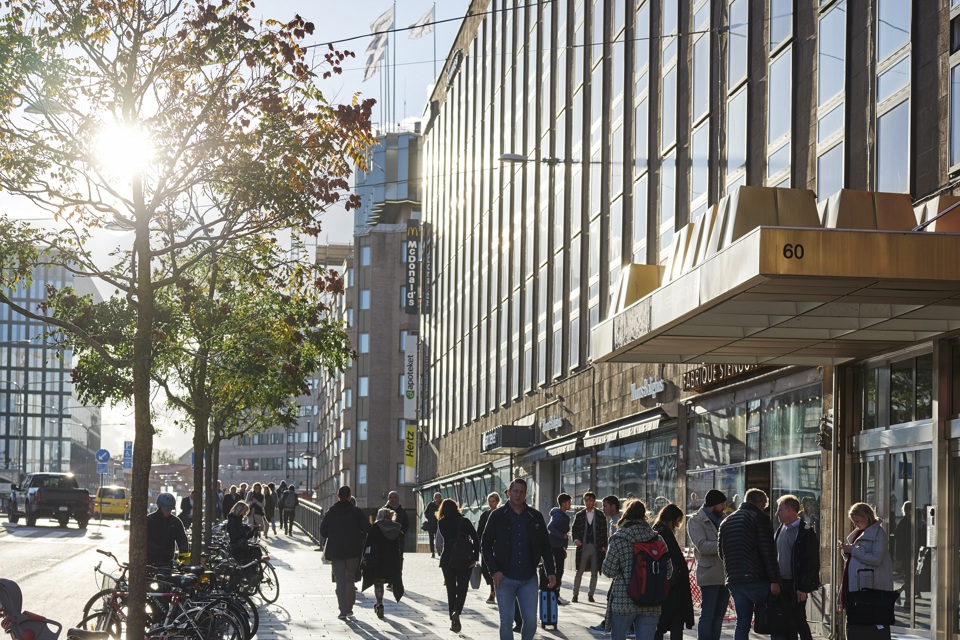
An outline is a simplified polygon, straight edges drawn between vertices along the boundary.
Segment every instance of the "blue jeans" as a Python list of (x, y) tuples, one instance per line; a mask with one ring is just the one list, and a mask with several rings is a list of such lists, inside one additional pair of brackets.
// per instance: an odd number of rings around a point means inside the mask
[(499, 630), (500, 640), (512, 640), (515, 608), (518, 604), (523, 622), (521, 634), (521, 640), (532, 640), (536, 631), (538, 623), (538, 580), (536, 574), (527, 580), (522, 581), (503, 577), (496, 591), (500, 617), (500, 625)]
[(625, 640), (628, 632), (633, 628), (636, 635), (636, 640), (653, 640), (659, 620), (660, 614), (645, 614), (627, 615), (613, 614), (611, 620), (611, 640)]
[(722, 585), (700, 586), (702, 598), (701, 613), (699, 620), (697, 634), (699, 640), (720, 640), (723, 621), (729, 603), (729, 592), (726, 586)]
[(737, 617), (734, 640), (748, 640), (754, 611), (754, 604), (766, 600), (770, 594), (770, 582), (756, 581), (729, 585), (729, 589), (733, 598)]

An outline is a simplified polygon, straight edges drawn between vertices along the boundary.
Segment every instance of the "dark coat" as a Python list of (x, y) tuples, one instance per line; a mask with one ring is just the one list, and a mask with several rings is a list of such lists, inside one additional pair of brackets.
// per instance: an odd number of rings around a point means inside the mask
[[(606, 518), (600, 509), (594, 509), (594, 523), (595, 543), (598, 555), (600, 566), (603, 563), (608, 543), (608, 529)], [(572, 528), (572, 538), (574, 541), (579, 540), (583, 541), (585, 539), (587, 526), (586, 515), (586, 509), (579, 510), (574, 518)], [(582, 546), (576, 547), (576, 567), (581, 566)]]
[(232, 508), (240, 499), (239, 494), (226, 493), (223, 498), (222, 505), (223, 514), (225, 517), (229, 515), (229, 513)]
[[(821, 568), (819, 542), (816, 534), (806, 523), (801, 520), (791, 559), (791, 568), (793, 576), (794, 590), (809, 593), (818, 589), (821, 585)], [(775, 540), (778, 539), (784, 528), (781, 524), (775, 535)]]
[(568, 515), (558, 507), (554, 507), (550, 512), (550, 520), (548, 524), (548, 531), (552, 548), (557, 549), (567, 549), (570, 527), (570, 519)]
[[(482, 540), (484, 530), (492, 510), (486, 510), (481, 513), (477, 526), (477, 536)], [(480, 565), (481, 567), (481, 573), (486, 584), (493, 586), (492, 585), (492, 577), (481, 555)]]
[(192, 517), (193, 503), (190, 496), (186, 496), (181, 499), (180, 510), (182, 514), (186, 514), (187, 517)]
[(236, 548), (245, 546), (248, 539), (255, 535), (256, 531), (252, 527), (248, 526), (243, 523), (243, 518), (234, 514), (228, 515), (227, 530), (229, 537), (231, 547)]
[(427, 527), (427, 531), (433, 533), (437, 532), (437, 522), (436, 514), (439, 507), (435, 502), (431, 501), (426, 507), (424, 512), (424, 516)]
[(727, 585), (751, 582), (779, 582), (781, 578), (772, 526), (769, 517), (754, 505), (746, 501), (740, 504), (738, 510), (727, 516), (721, 523), (718, 534), (719, 555), (723, 561)]
[(440, 568), (448, 566), (453, 549), (453, 542), (457, 537), (459, 533), (466, 533), (470, 538), (473, 544), (473, 550), (472, 557), (474, 562), (479, 561), (480, 555), (480, 539), (475, 528), (470, 520), (459, 514), (448, 516), (438, 521), (438, 528), (444, 540), (444, 546), (439, 559), (439, 564)]
[(659, 524), (653, 528), (659, 534), (666, 544), (672, 565), (673, 573), (670, 581), (670, 588), (666, 600), (663, 604), (658, 624), (658, 632), (665, 633), (677, 622), (681, 622), (689, 629), (694, 628), (694, 609), (689, 577), (690, 572), (683, 552), (672, 530), (667, 526)]
[(273, 520), (275, 518), (275, 514), (277, 502), (276, 494), (272, 492), (268, 495), (264, 495), (264, 514), (268, 522)]
[[(512, 553), (511, 520), (505, 510), (510, 507), (508, 503), (493, 511), (488, 517), (481, 541), (481, 548), (483, 559), (491, 575), (501, 571), (510, 564)], [(527, 527), (528, 543), (527, 554), (531, 576), (536, 575), (536, 569), (542, 559), (547, 575), (555, 575), (555, 566), (545, 522), (541, 513), (526, 505), (522, 517)]]
[(400, 526), (401, 535), (405, 535), (409, 530), (409, 519), (408, 515), (402, 506), (398, 504), (397, 508), (393, 508), (388, 501), (382, 508), (389, 508), (395, 512), (395, 522)]
[(373, 525), (367, 538), (364, 550), (362, 569), (362, 582), (361, 591), (366, 590), (370, 585), (379, 580), (391, 585), (392, 591), (396, 600), (400, 600), (404, 593), (402, 578), (402, 536), (398, 525), (394, 522), (380, 520)]
[(356, 558), (361, 556), (365, 535), (370, 531), (371, 527), (368, 519), (359, 508), (344, 500), (340, 500), (331, 507), (321, 521), (320, 534), (326, 541), (324, 548), (324, 554), (327, 560)]
[(188, 552), (188, 540), (181, 520), (173, 516), (166, 517), (160, 509), (146, 516), (147, 540), (147, 565), (170, 565), (174, 558), (175, 548), (181, 552)]

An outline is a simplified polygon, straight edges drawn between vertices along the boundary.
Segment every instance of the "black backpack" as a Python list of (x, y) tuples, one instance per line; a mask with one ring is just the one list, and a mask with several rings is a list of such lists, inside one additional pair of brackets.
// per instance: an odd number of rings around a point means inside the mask
[(627, 593), (634, 602), (640, 606), (661, 605), (666, 599), (670, 587), (667, 577), (666, 560), (668, 556), (668, 550), (662, 539), (658, 538), (648, 541), (633, 542), (634, 563), (627, 589)]
[(294, 491), (288, 491), (283, 497), (282, 501), (282, 505), (284, 509), (290, 510), (295, 509), (298, 503), (298, 497)]
[(474, 550), (473, 541), (469, 534), (463, 530), (464, 518), (461, 522), (456, 537), (449, 543), (450, 549), (448, 559), (448, 566), (453, 569), (460, 570), (468, 569), (473, 563)]

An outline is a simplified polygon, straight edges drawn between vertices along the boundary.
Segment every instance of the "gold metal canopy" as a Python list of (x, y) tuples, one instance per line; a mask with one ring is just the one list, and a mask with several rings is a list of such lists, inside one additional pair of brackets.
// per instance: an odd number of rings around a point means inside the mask
[(694, 264), (687, 260), (681, 272), (668, 275), (664, 284), (599, 324), (591, 334), (593, 358), (597, 361), (628, 362), (811, 365), (837, 364), (910, 345), (960, 328), (960, 234), (880, 230), (779, 227), (761, 226), (742, 234)]

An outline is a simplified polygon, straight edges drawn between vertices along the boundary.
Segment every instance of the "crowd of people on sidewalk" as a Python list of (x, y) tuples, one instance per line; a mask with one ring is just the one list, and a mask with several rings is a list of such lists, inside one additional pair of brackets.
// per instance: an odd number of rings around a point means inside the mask
[[(481, 577), (489, 588), (487, 603), (498, 605), (500, 640), (510, 640), (518, 632), (522, 640), (531, 640), (544, 617), (545, 593), (555, 594), (553, 607), (578, 602), (585, 572), (591, 572), (585, 589), (588, 602), (596, 602), (599, 573), (610, 579), (603, 621), (590, 628), (619, 640), (632, 636), (640, 640), (681, 640), (685, 629), (697, 628), (698, 640), (719, 640), (731, 596), (736, 614), (735, 640), (747, 640), (758, 606), (785, 609), (789, 626), (771, 631), (772, 640), (813, 640), (806, 613), (809, 595), (820, 588), (820, 547), (816, 530), (800, 516), (804, 506), (795, 495), (782, 495), (775, 505), (776, 528), (766, 512), (769, 497), (760, 489), (748, 489), (739, 507), (727, 515), (727, 498), (719, 489), (708, 490), (701, 508), (688, 519), (677, 504), (667, 504), (653, 517), (642, 500), (606, 496), (597, 510), (597, 495), (589, 490), (582, 495), (583, 506), (571, 520), (572, 495), (560, 493), (548, 519), (526, 502), (527, 482), (519, 477), (509, 484), (503, 504), (499, 493), (491, 493), (475, 528), (454, 500), (437, 493), (425, 509), (420, 530), (427, 531), (432, 559), (437, 557), (446, 590), (450, 630), (458, 634), (463, 629), (462, 614), (470, 585), (478, 589)], [(376, 616), (384, 618), (384, 591), (389, 588), (398, 602), (403, 595), (403, 549), (410, 522), (393, 491), (372, 524), (355, 505), (349, 487), (342, 487), (321, 525), (326, 559), (332, 562), (341, 620), (352, 616), (356, 597), (355, 582), (362, 580), (362, 590), (374, 585)], [(869, 505), (858, 503), (848, 513), (854, 528), (840, 548), (846, 563), (837, 607), (843, 609), (862, 589), (892, 590), (892, 571), (886, 533)], [(560, 597), (560, 586), (570, 544), (576, 549), (574, 585), (569, 601)], [(688, 539), (692, 547), (701, 602), (698, 622), (695, 615), (690, 573), (682, 543)], [(857, 629), (848, 622), (848, 636), (857, 638)]]

